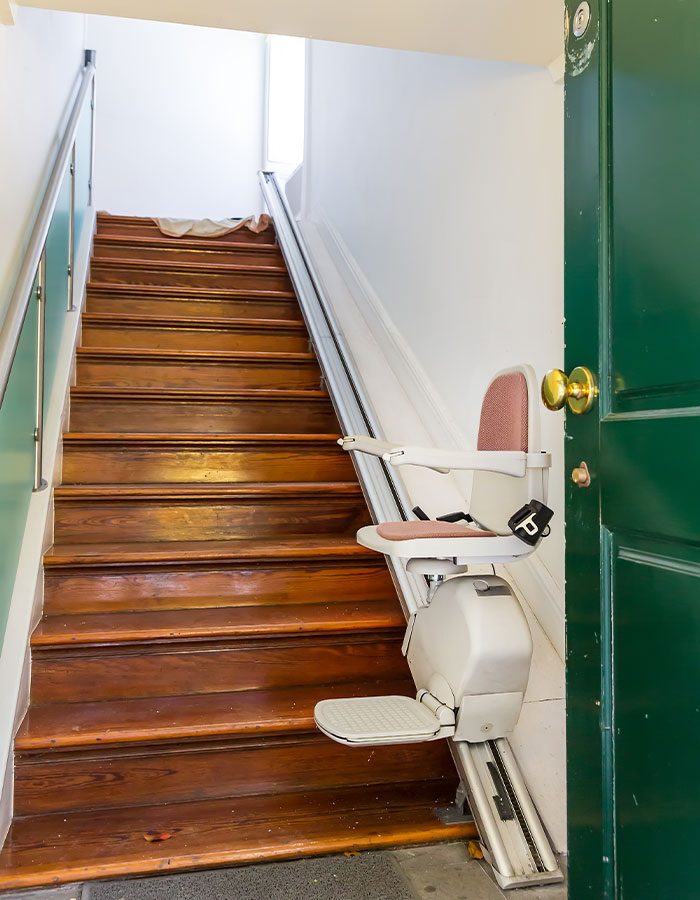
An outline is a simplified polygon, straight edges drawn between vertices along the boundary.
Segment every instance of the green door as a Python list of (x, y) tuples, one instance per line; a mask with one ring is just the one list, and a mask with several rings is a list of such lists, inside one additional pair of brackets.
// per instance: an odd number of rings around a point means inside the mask
[[(567, 497), (567, 625), (570, 899), (693, 900), (700, 892), (700, 0), (590, 0), (591, 18), (583, 35), (573, 34), (578, 0), (567, 0), (566, 155), (566, 367), (585, 366), (597, 374), (600, 395), (588, 415), (566, 414), (566, 457), (568, 473), (584, 459), (592, 475), (590, 488), (569, 483)], [(585, 14), (576, 21), (577, 32), (585, 25)]]

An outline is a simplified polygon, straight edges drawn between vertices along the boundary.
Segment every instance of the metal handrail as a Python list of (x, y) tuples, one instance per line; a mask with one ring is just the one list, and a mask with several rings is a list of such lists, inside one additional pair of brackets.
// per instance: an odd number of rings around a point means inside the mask
[[(4, 320), (0, 328), (0, 407), (3, 402), (20, 339), (23, 326), (34, 290), (34, 284), (40, 267), (48, 233), (57, 203), (68, 163), (72, 155), (84, 102), (89, 90), (94, 96), (95, 62), (95, 50), (85, 50), (85, 64), (77, 96), (59, 148), (19, 272)], [(91, 132), (90, 169), (91, 174), (94, 154), (94, 127)]]
[[(301, 309), (341, 426), (346, 434), (367, 434), (380, 439), (383, 435), (369, 399), (365, 394), (361, 378), (324, 290), (322, 279), (314, 265), (280, 182), (274, 172), (262, 171), (258, 175), (267, 207), (275, 226), (278, 241), (295, 288)], [(375, 522), (407, 520), (411, 506), (409, 498), (395, 472), (383, 460), (357, 453), (353, 461)], [(412, 614), (427, 602), (426, 582), (407, 571), (398, 559), (387, 558), (389, 568), (407, 613)]]

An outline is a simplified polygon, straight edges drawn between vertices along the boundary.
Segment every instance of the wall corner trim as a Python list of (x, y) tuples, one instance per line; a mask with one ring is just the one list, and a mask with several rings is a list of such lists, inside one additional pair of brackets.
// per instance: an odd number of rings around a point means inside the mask
[(554, 82), (558, 84), (563, 84), (565, 75), (565, 65), (566, 61), (564, 52), (561, 55), (549, 63), (548, 68)]
[(0, 25), (6, 25), (10, 26), (16, 24), (16, 19), (17, 7), (14, 0), (0, 0)]

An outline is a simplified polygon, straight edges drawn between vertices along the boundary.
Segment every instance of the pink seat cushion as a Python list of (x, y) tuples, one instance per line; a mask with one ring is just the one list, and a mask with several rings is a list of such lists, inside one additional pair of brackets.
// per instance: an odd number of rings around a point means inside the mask
[(500, 375), (492, 381), (487, 390), (482, 406), (477, 445), (479, 451), (528, 451), (528, 398), (527, 383), (524, 375), (517, 371)]
[(475, 530), (463, 525), (439, 521), (412, 521), (408, 522), (395, 522), (383, 523), (377, 526), (377, 532), (379, 536), (387, 540), (397, 541), (424, 538), (458, 538), (491, 537), (495, 536), (493, 532)]

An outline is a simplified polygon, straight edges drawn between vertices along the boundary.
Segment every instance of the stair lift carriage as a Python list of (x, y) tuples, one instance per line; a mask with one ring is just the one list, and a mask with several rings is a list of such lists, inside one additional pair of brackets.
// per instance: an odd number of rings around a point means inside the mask
[(357, 539), (361, 545), (404, 561), (408, 571), (427, 577), (430, 587), (427, 604), (410, 617), (403, 648), (418, 690), (416, 698), (395, 696), (323, 700), (315, 706), (317, 727), (332, 739), (352, 747), (452, 739), (453, 751), (487, 857), (502, 888), (562, 880), (562, 874), (506, 739), (518, 721), (529, 676), (532, 642), (527, 620), (509, 584), (498, 575), (466, 575), (469, 564), (514, 563), (532, 554), (548, 531), (547, 478), (552, 456), (540, 451), (537, 385), (532, 367), (520, 366), (498, 373), (489, 384), (482, 405), (476, 452), (462, 452), (399, 445), (362, 436), (343, 437), (339, 442), (345, 450), (379, 456), (392, 466), (417, 465), (445, 473), (455, 469), (474, 471), (469, 513), (435, 521), (387, 522), (359, 529)]

